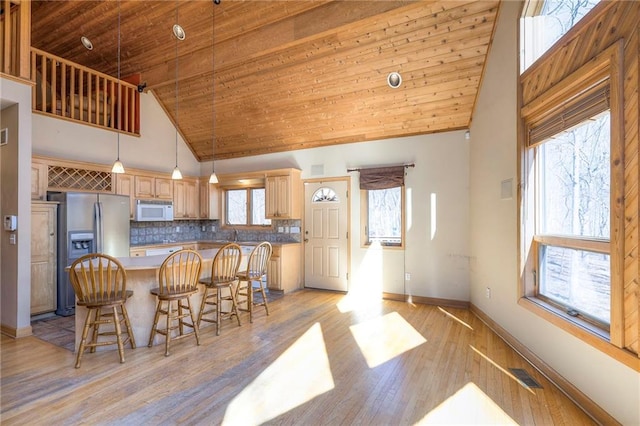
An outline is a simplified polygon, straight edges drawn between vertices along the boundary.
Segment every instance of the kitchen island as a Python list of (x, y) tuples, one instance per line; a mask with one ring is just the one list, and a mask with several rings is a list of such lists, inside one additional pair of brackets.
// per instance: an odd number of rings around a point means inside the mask
[[(166, 259), (166, 255), (154, 255), (156, 256), (132, 257), (122, 257), (118, 259), (126, 271), (127, 275), (127, 290), (133, 290), (133, 296), (127, 300), (126, 305), (137, 347), (142, 348), (147, 346), (153, 323), (158, 298), (150, 293), (150, 289), (158, 287), (158, 273), (162, 262)], [(79, 346), (88, 309), (76, 304), (75, 317), (76, 351)], [(212, 261), (218, 249), (199, 250), (203, 260), (200, 277), (210, 277)], [(199, 284), (197, 293), (191, 297), (192, 308), (197, 315), (200, 305), (204, 287)], [(156, 335), (153, 345), (164, 343), (164, 336)], [(203, 332), (210, 332), (207, 328), (213, 324), (203, 321), (202, 326)], [(97, 349), (116, 350), (117, 345), (97, 347)]]

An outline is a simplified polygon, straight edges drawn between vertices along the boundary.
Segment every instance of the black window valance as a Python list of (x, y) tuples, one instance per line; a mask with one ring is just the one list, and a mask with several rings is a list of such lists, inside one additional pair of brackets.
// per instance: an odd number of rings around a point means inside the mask
[(405, 166), (393, 166), (391, 167), (383, 167), (375, 168), (359, 169), (360, 175), (360, 189), (365, 190), (372, 190), (387, 189), (402, 186), (404, 185), (404, 180)]

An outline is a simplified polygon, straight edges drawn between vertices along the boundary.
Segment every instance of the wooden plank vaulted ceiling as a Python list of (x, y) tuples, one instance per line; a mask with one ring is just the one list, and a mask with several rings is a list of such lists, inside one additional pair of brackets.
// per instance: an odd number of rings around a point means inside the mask
[[(331, 1), (243, 1), (223, 0), (217, 6), (211, 1), (120, 1), (121, 76), (137, 74), (163, 105), (200, 162), (212, 159), (212, 133), (215, 133), (215, 159), (223, 159), (354, 142), (463, 129), (469, 127), (499, 9), (499, 1)], [(32, 46), (117, 77), (118, 1), (46, 1), (32, 0)], [(387, 74), (400, 71), (403, 81), (398, 89), (387, 86)], [(185, 29), (186, 39), (177, 43), (171, 28), (176, 21)], [(91, 51), (84, 49), (79, 37), (88, 36), (95, 48)], [(178, 54), (178, 105), (176, 117), (176, 42)]]

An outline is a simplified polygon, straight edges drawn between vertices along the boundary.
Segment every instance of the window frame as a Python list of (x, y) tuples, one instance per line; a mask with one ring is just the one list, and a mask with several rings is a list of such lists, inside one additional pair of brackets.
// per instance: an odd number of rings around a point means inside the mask
[(245, 190), (247, 193), (247, 219), (248, 221), (252, 220), (253, 216), (252, 196), (251, 191), (257, 189), (261, 189), (265, 190), (265, 198), (266, 196), (266, 189), (264, 185), (251, 185), (249, 186), (230, 186), (222, 188), (222, 193), (223, 207), (222, 211), (224, 220), (222, 221), (223, 225), (223, 228), (239, 228), (247, 230), (252, 229), (257, 229), (261, 230), (270, 229), (274, 229), (273, 220), (266, 217), (266, 209), (264, 215), (266, 220), (271, 222), (263, 225), (250, 223), (246, 224), (232, 224), (228, 223), (228, 191), (240, 191)]
[(368, 230), (369, 216), (369, 198), (368, 194), (370, 190), (360, 189), (361, 212), (360, 222), (361, 224), (361, 247), (368, 248), (376, 244), (385, 249), (404, 249), (405, 243), (405, 227), (406, 223), (405, 214), (406, 193), (404, 185), (393, 187), (394, 188), (400, 188), (401, 199), (400, 216), (401, 222), (400, 243), (385, 243), (369, 240)]
[[(624, 132), (623, 113), (622, 61), (623, 55), (622, 42), (618, 42), (602, 52), (597, 57), (562, 80), (557, 84), (521, 109), (520, 134), (519, 138), (521, 189), (518, 202), (520, 222), (519, 233), (520, 252), (519, 259), (519, 304), (584, 341), (619, 358), (619, 354), (613, 347), (622, 348), (624, 330), (623, 307), (624, 182), (623, 141)], [(534, 124), (553, 114), (600, 81), (609, 80), (610, 105), (610, 236), (609, 241), (600, 241), (596, 238), (580, 238), (536, 235), (537, 226), (536, 219), (537, 186), (535, 179), (537, 145), (529, 143), (527, 130)], [(609, 332), (605, 331), (587, 318), (573, 317), (558, 306), (538, 296), (537, 289), (538, 282), (534, 271), (538, 271), (540, 246), (547, 245), (566, 247), (598, 252), (605, 250), (610, 256), (611, 275), (610, 290), (611, 303)]]

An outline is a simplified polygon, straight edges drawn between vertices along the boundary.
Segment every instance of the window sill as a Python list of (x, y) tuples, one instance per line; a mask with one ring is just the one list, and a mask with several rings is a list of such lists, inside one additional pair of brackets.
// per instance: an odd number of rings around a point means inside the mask
[(531, 297), (523, 297), (519, 299), (518, 304), (588, 344), (601, 351), (636, 371), (640, 372), (640, 358), (635, 354), (623, 348), (617, 347), (610, 343), (609, 338), (609, 333), (585, 321), (571, 316), (559, 309), (539, 299)]

